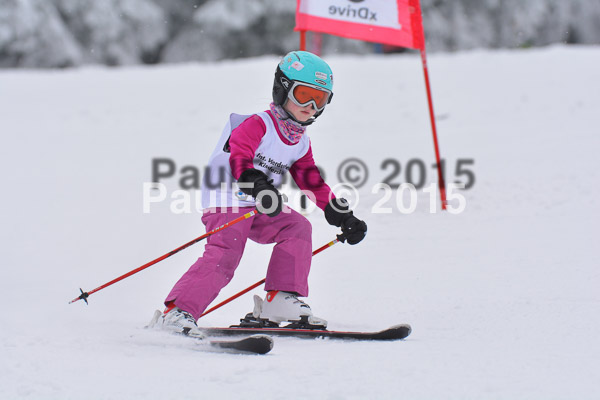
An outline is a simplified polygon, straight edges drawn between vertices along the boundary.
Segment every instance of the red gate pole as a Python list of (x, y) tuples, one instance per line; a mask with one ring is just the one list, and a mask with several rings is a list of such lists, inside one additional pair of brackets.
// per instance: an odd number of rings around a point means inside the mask
[(301, 30), (300, 33), (300, 50), (302, 51), (306, 51), (306, 30)]
[(447, 205), (445, 185), (440, 158), (440, 154), (437, 136), (437, 132), (431, 91), (428, 71), (427, 58), (424, 43), (420, 51), (425, 81), (430, 117), (431, 124), (437, 165), (438, 175), (438, 179), (442, 209), (445, 210)]

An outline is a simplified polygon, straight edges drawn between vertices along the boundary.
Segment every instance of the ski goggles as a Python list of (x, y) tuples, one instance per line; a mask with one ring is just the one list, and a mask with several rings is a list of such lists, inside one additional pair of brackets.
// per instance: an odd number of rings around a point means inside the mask
[(312, 104), (317, 111), (322, 111), (330, 101), (332, 96), (332, 92), (328, 90), (318, 86), (302, 82), (295, 81), (288, 93), (288, 97), (297, 105), (303, 107)]

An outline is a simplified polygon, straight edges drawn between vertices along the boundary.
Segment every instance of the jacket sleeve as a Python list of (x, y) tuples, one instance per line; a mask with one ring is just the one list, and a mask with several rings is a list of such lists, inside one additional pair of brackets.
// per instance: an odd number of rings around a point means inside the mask
[(329, 201), (335, 197), (329, 186), (325, 182), (322, 177), (318, 168), (315, 163), (312, 152), (312, 148), (310, 145), (306, 154), (292, 165), (290, 169), (290, 174), (298, 186), (320, 209), (324, 210)]
[(257, 115), (253, 115), (247, 119), (241, 124), (233, 130), (229, 139), (229, 144), (230, 154), (229, 161), (232, 173), (235, 179), (238, 180), (242, 172), (250, 168), (254, 168), (253, 160), (257, 149), (266, 131), (266, 126), (261, 118)]

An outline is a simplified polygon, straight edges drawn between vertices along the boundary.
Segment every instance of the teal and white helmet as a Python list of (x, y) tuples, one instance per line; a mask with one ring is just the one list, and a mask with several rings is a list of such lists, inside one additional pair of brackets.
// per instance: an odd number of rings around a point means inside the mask
[(309, 121), (303, 122), (299, 122), (303, 125), (310, 125), (324, 110), (325, 105), (331, 102), (333, 94), (332, 90), (333, 86), (333, 77), (332, 70), (326, 62), (316, 55), (305, 51), (293, 51), (284, 56), (276, 68), (272, 94), (274, 104), (282, 106), (288, 97), (293, 86), (298, 82), (325, 92), (326, 94), (319, 105), (314, 100), (313, 103), (317, 111), (314, 116)]

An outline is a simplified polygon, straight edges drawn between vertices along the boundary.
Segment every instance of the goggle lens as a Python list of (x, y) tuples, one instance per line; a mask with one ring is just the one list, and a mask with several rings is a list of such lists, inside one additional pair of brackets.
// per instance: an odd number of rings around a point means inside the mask
[(301, 105), (307, 105), (312, 101), (314, 101), (318, 110), (323, 109), (326, 105), (330, 96), (330, 93), (316, 88), (304, 85), (298, 84), (292, 89), (292, 94), (295, 100)]

